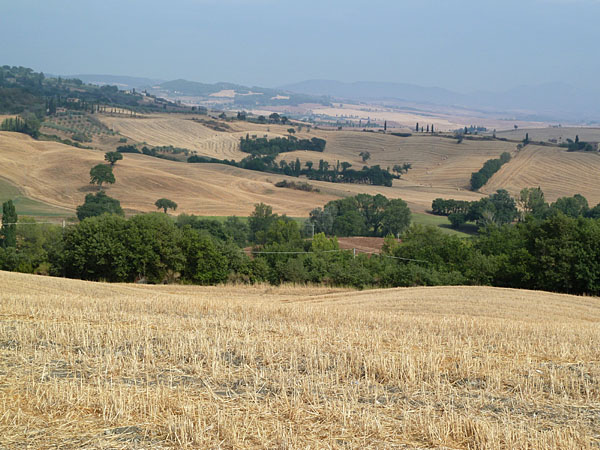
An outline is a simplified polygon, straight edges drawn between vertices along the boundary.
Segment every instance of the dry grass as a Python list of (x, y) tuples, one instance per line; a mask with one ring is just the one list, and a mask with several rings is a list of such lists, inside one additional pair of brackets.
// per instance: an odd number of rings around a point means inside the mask
[[(129, 154), (115, 168), (117, 184), (109, 188), (109, 194), (119, 199), (124, 207), (132, 211), (151, 211), (156, 198), (167, 197), (178, 203), (178, 212), (208, 215), (248, 215), (253, 209), (253, 205), (261, 201), (273, 206), (275, 211), (293, 216), (306, 216), (314, 207), (323, 205), (329, 200), (359, 193), (382, 194), (390, 198), (403, 198), (414, 212), (423, 212), (430, 209), (432, 200), (438, 197), (477, 201), (483, 194), (468, 191), (471, 173), (480, 169), (486, 160), (498, 157), (504, 150), (515, 154), (516, 143), (498, 141), (466, 140), (458, 145), (454, 139), (421, 135), (404, 138), (376, 133), (316, 130), (307, 132), (306, 128), (295, 135), (300, 138), (322, 137), (328, 141), (325, 153), (300, 151), (287, 153), (279, 157), (289, 161), (299, 158), (303, 163), (310, 159), (316, 166), (321, 158), (333, 165), (338, 161), (349, 161), (355, 169), (363, 166), (359, 152), (370, 151), (369, 165), (378, 164), (385, 168), (409, 162), (413, 168), (390, 188), (385, 187), (310, 181), (321, 190), (319, 194), (291, 190), (284, 193), (272, 184), (288, 177), (243, 170), (227, 166), (202, 164), (190, 165)], [(13, 184), (31, 198), (56, 206), (73, 210), (90, 190), (88, 173), (91, 166), (103, 161), (102, 152), (76, 149), (55, 143), (40, 142), (12, 133), (0, 133), (0, 176)], [(128, 138), (128, 142), (146, 142), (150, 145), (172, 145), (197, 151), (201, 155), (238, 160), (246, 156), (238, 150), (239, 137), (247, 135), (286, 136), (289, 126), (252, 124), (247, 122), (230, 122), (228, 132), (218, 132), (191, 120), (189, 116), (157, 114), (141, 118), (98, 116), (106, 124)], [(481, 192), (488, 193), (504, 187), (514, 194), (524, 187), (541, 186), (549, 199), (583, 193), (593, 205), (600, 200), (600, 189), (595, 182), (600, 162), (596, 155), (564, 152), (555, 148), (536, 149), (534, 158), (527, 156), (535, 147), (529, 146), (494, 177)], [(100, 146), (103, 150), (114, 149), (119, 136), (115, 136)]]
[(600, 186), (599, 182), (600, 166), (600, 155), (589, 152), (569, 152), (562, 148), (528, 145), (521, 150), (511, 161), (503, 166), (488, 182), (481, 191), (491, 193), (498, 189), (506, 189), (515, 197), (523, 187), (541, 187), (547, 201), (553, 201), (560, 197), (573, 195), (577, 193), (582, 194), (592, 206), (600, 203)]
[(165, 116), (156, 115), (143, 118), (129, 118), (101, 116), (102, 122), (121, 134), (139, 142), (146, 142), (153, 146), (164, 146), (171, 145), (196, 151), (200, 155), (208, 156), (221, 159), (241, 159), (249, 155), (242, 153), (239, 149), (239, 139), (249, 133), (263, 137), (266, 133), (270, 137), (282, 136), (278, 133), (271, 133), (258, 127), (252, 127), (239, 131), (235, 131), (238, 127), (229, 132), (218, 132), (188, 118), (175, 115)]
[[(188, 164), (164, 160), (143, 155), (125, 154), (124, 159), (115, 165), (114, 171), (117, 182), (107, 188), (107, 193), (120, 200), (123, 207), (133, 211), (155, 211), (154, 203), (158, 198), (167, 197), (179, 204), (178, 212), (223, 216), (235, 214), (248, 215), (253, 211), (255, 203), (262, 202), (272, 205), (276, 212), (296, 216), (305, 216), (316, 206), (339, 197), (332, 194), (291, 191), (284, 194), (272, 184), (283, 177), (216, 164)], [(0, 176), (16, 186), (28, 197), (56, 206), (74, 210), (77, 205), (82, 204), (86, 193), (97, 191), (89, 183), (89, 170), (95, 165), (104, 162), (104, 152), (80, 149), (53, 142), (38, 142), (24, 135), (16, 133), (0, 132)]]
[(514, 130), (502, 131), (497, 133), (497, 137), (519, 140), (523, 140), (528, 133), (530, 140), (537, 141), (547, 141), (551, 139), (555, 139), (559, 142), (566, 142), (568, 138), (574, 140), (578, 135), (581, 141), (600, 142), (600, 128), (588, 127), (547, 127), (545, 128), (521, 128)]
[(155, 448), (159, 447), (228, 448), (508, 448), (582, 449), (598, 446), (600, 405), (599, 331), (600, 299), (515, 290), (471, 287), (394, 289), (359, 292), (318, 288), (132, 286), (97, 284), (0, 272), (0, 435), (4, 447), (67, 448)]

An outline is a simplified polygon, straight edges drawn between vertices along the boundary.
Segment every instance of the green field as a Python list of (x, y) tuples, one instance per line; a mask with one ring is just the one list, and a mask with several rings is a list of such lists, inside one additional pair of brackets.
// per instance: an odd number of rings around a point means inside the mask
[(2, 203), (12, 199), (15, 206), (17, 214), (20, 216), (43, 217), (48, 218), (54, 217), (67, 218), (74, 216), (74, 215), (71, 211), (43, 203), (24, 196), (15, 186), (9, 183), (4, 180), (0, 179), (0, 202)]
[(440, 228), (444, 232), (462, 237), (467, 237), (476, 233), (477, 229), (475, 225), (467, 224), (464, 225), (458, 230), (451, 228), (450, 222), (446, 216), (438, 216), (429, 214), (412, 212), (411, 216), (412, 220), (411, 222), (415, 224), (419, 224), (427, 226), (432, 226)]

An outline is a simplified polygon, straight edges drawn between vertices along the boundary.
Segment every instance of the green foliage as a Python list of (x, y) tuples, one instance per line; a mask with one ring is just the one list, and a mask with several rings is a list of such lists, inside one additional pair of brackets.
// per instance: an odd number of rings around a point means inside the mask
[(114, 184), (115, 182), (115, 178), (111, 167), (104, 164), (99, 164), (90, 169), (90, 184), (98, 184), (101, 188), (103, 183)]
[(116, 151), (120, 153), (141, 153), (141, 151), (137, 149), (138, 148), (134, 145), (126, 145), (124, 146), (118, 146)]
[(156, 200), (155, 205), (157, 209), (163, 209), (163, 211), (166, 215), (168, 209), (176, 210), (178, 205), (173, 201), (169, 199), (163, 198)]
[(79, 278), (88, 280), (123, 281), (134, 281), (131, 259), (128, 244), (131, 238), (127, 221), (120, 216), (104, 214), (98, 217), (94, 217), (83, 220), (77, 226), (67, 228), (64, 239), (64, 251), (57, 257), (58, 261), (54, 260), (54, 265), (60, 266), (65, 276), (73, 278)]
[(517, 202), (521, 209), (523, 216), (531, 215), (539, 219), (543, 218), (547, 212), (548, 208), (548, 204), (545, 202), (544, 195), (541, 189), (538, 187), (536, 188), (523, 188), (520, 192)]
[(471, 189), (475, 191), (484, 185), (489, 179), (495, 173), (501, 168), (501, 166), (510, 161), (511, 157), (508, 152), (504, 152), (498, 159), (491, 159), (485, 162), (483, 167), (478, 172), (474, 172), (471, 177)]
[(502, 189), (486, 198), (471, 202), (437, 198), (432, 203), (432, 213), (439, 215), (447, 215), (453, 227), (457, 228), (468, 221), (476, 222), (480, 226), (484, 226), (492, 224), (504, 224), (513, 222), (518, 214), (515, 201), (510, 196), (507, 191)]
[(393, 176), (389, 171), (382, 169), (378, 164), (371, 167), (364, 166), (361, 170), (349, 170), (350, 164), (342, 163), (340, 167), (336, 166), (330, 169), (328, 161), (320, 160), (318, 169), (313, 169), (313, 161), (307, 161), (304, 170), (298, 159), (296, 163), (289, 164), (283, 160), (277, 164), (274, 155), (259, 156), (253, 155), (247, 157), (238, 162), (234, 160), (223, 160), (204, 156), (192, 155), (187, 159), (188, 163), (211, 163), (224, 164), (245, 169), (297, 177), (303, 175), (310, 179), (330, 182), (364, 184), (391, 186), (394, 178), (399, 178), (400, 175)]
[(106, 213), (110, 214), (125, 215), (120, 205), (119, 200), (109, 197), (104, 191), (100, 191), (95, 194), (87, 194), (85, 198), (84, 204), (78, 206), (76, 212), (79, 220), (84, 220), (85, 218), (98, 216)]
[(255, 205), (255, 209), (249, 218), (248, 223), (249, 226), (250, 240), (258, 244), (267, 244), (267, 231), (271, 225), (277, 220), (277, 215), (272, 212), (272, 207), (261, 203)]
[(330, 235), (345, 236), (384, 236), (390, 233), (396, 235), (403, 232), (410, 224), (410, 211), (405, 202), (399, 199), (389, 200), (380, 194), (373, 196), (366, 194), (359, 195), (329, 202), (322, 208), (317, 208), (310, 212), (310, 221), (315, 225), (315, 231)]
[(305, 182), (298, 182), (298, 183), (291, 181), (284, 180), (275, 183), (275, 187), (280, 187), (287, 188), (309, 192), (320, 192), (320, 190), (309, 184)]
[(0, 125), (0, 131), (7, 131), (23, 133), (31, 136), (36, 139), (39, 137), (39, 131), (41, 124), (38, 118), (34, 114), (26, 113), (22, 117), (8, 118), (3, 121)]
[(123, 156), (121, 152), (107, 152), (105, 155), (104, 159), (108, 162), (109, 162), (111, 166), (114, 166), (116, 162), (123, 159)]
[(169, 217), (158, 213), (133, 216), (128, 222), (128, 238), (127, 242), (130, 264), (130, 278), (133, 274), (137, 279), (143, 278), (152, 283), (160, 283), (175, 278), (177, 273), (183, 269), (185, 260), (180, 244), (180, 232)]
[(240, 139), (240, 150), (245, 153), (248, 153), (254, 156), (276, 156), (281, 153), (299, 150), (306, 150), (310, 151), (323, 152), (326, 145), (326, 141), (318, 138), (306, 139), (297, 139), (291, 136), (289, 138), (272, 138), (274, 139), (260, 138), (252, 139), (248, 136)]
[(18, 220), (18, 217), (16, 213), (15, 207), (11, 199), (7, 201), (2, 204), (2, 238), (1, 243), (4, 248), (16, 246), (16, 224)]
[(569, 217), (575, 218), (580, 217), (587, 215), (589, 208), (588, 202), (581, 194), (576, 194), (572, 197), (563, 197), (559, 198), (553, 203), (550, 206), (552, 212), (560, 212), (565, 215)]
[(464, 213), (458, 212), (453, 213), (449, 214), (448, 218), (451, 224), (452, 228), (458, 229), (459, 228), (467, 222), (467, 215)]

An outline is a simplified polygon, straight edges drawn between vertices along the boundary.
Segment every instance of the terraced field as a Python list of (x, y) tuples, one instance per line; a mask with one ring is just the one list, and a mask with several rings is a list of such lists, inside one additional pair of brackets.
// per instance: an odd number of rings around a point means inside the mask
[(323, 287), (223, 286), (219, 287), (118, 285), (0, 272), (0, 445), (10, 448), (314, 448), (588, 449), (597, 448), (600, 407), (600, 299), (539, 292), (479, 287), (433, 287), (356, 291)]
[(591, 206), (600, 203), (600, 154), (587, 152), (568, 152), (563, 148), (528, 145), (521, 150), (511, 161), (503, 166), (488, 182), (480, 191), (490, 193), (502, 188), (508, 190), (512, 195), (516, 195), (523, 187), (541, 187), (547, 201), (553, 201), (562, 196), (571, 196), (578, 193), (586, 197)]

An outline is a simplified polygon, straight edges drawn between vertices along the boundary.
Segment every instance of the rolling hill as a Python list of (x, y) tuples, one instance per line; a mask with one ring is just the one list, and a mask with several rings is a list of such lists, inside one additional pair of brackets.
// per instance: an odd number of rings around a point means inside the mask
[(23, 444), (39, 448), (59, 446), (97, 448), (153, 448), (160, 447), (225, 448), (474, 448), (486, 449), (509, 448), (586, 449), (598, 445), (597, 424), (600, 371), (597, 363), (600, 316), (600, 299), (509, 289), (473, 287), (431, 287), (360, 291), (321, 287), (225, 286), (221, 287), (118, 285), (0, 272), (0, 437), (8, 449)]
[(595, 152), (568, 152), (563, 148), (527, 145), (496, 173), (480, 191), (487, 193), (492, 193), (499, 189), (505, 189), (515, 197), (524, 186), (541, 187), (545, 195), (547, 201), (553, 201), (560, 197), (578, 193), (583, 195), (592, 206), (600, 203), (600, 155)]
[[(404, 199), (414, 212), (426, 212), (436, 197), (476, 200), (503, 187), (515, 195), (522, 187), (539, 186), (545, 191), (547, 201), (581, 192), (593, 206), (600, 201), (600, 186), (594, 182), (600, 169), (600, 157), (595, 154), (570, 153), (561, 148), (528, 146), (517, 155), (515, 143), (496, 140), (465, 140), (458, 145), (455, 139), (424, 134), (402, 137), (379, 133), (310, 129), (304, 128), (295, 135), (300, 138), (319, 137), (328, 140), (324, 153), (300, 151), (281, 154), (280, 159), (318, 162), (321, 158), (332, 164), (347, 161), (356, 169), (364, 165), (358, 153), (365, 150), (370, 153), (369, 165), (378, 164), (385, 168), (398, 164), (411, 163), (412, 169), (391, 187), (309, 181), (320, 190), (318, 194), (274, 187), (274, 183), (288, 177), (246, 170), (218, 164), (189, 164), (130, 154), (114, 168), (118, 183), (108, 188), (108, 194), (121, 200), (123, 207), (130, 211), (151, 211), (155, 200), (163, 196), (178, 202), (180, 212), (208, 215), (248, 215), (256, 202), (271, 204), (276, 212), (296, 216), (306, 216), (310, 210), (333, 199), (363, 192)], [(24, 135), (2, 132), (0, 136), (0, 177), (24, 198), (44, 203), (61, 211), (73, 211), (93, 189), (89, 184), (89, 169), (102, 161), (106, 145), (99, 145), (100, 150), (84, 150), (53, 142), (36, 141)], [(239, 137), (247, 136), (287, 136), (289, 125), (257, 124), (242, 121), (224, 122), (173, 114), (158, 114), (135, 118), (96, 114), (102, 123), (120, 134), (111, 137), (113, 143), (124, 137), (128, 143), (145, 142), (149, 145), (171, 145), (190, 149), (202, 155), (223, 159), (241, 159), (247, 155), (238, 150)], [(480, 169), (486, 160), (497, 157), (504, 151), (512, 152), (515, 158), (493, 177), (479, 194), (468, 190), (471, 173)]]

